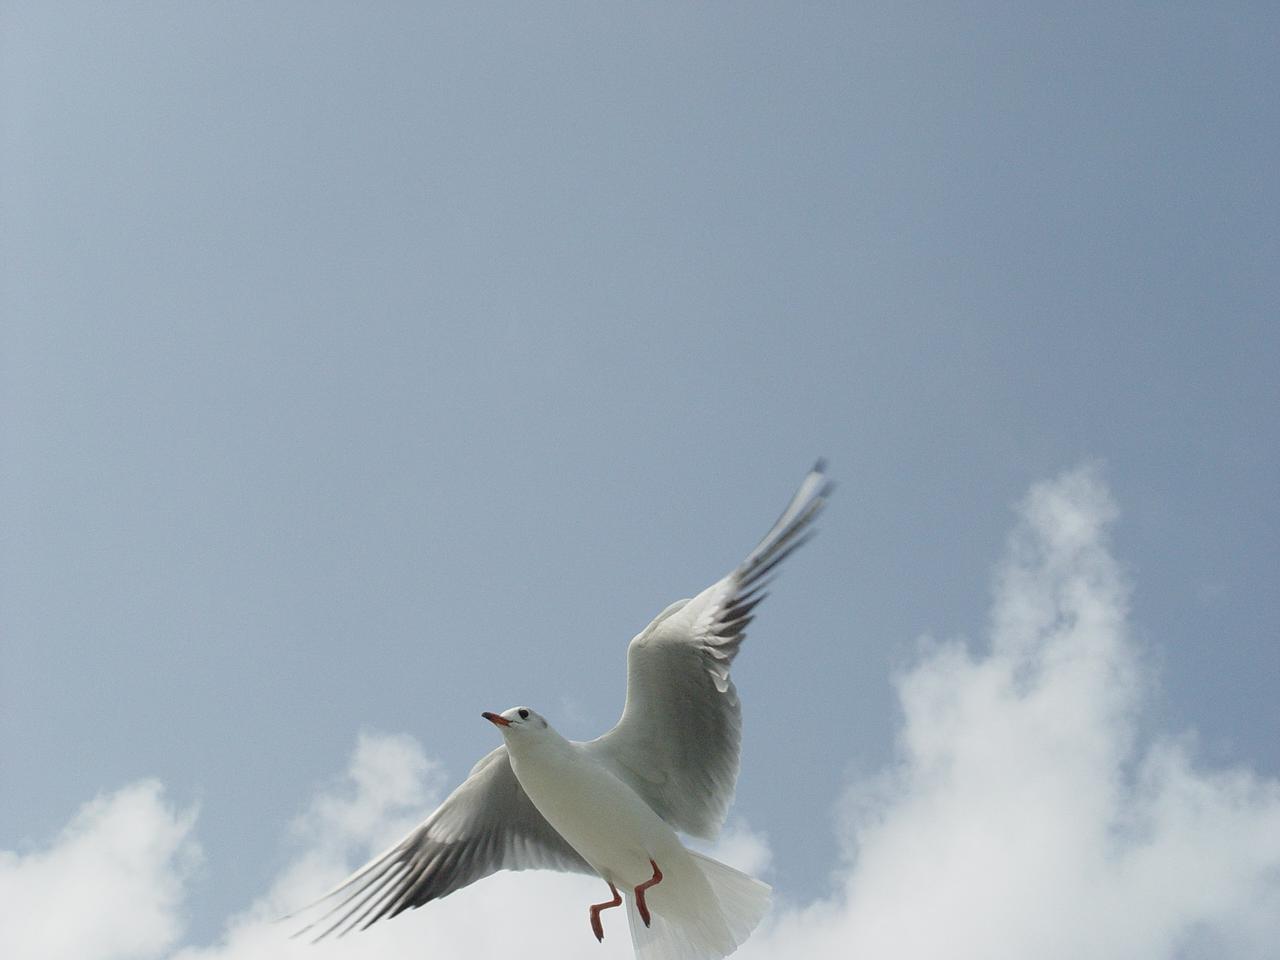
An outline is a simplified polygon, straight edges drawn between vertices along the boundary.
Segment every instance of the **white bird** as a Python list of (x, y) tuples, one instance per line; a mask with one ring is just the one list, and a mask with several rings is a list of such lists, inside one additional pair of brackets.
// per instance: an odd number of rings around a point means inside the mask
[(589, 907), (589, 923), (598, 941), (605, 937), (600, 912), (626, 903), (635, 952), (643, 960), (726, 957), (747, 938), (769, 907), (768, 885), (684, 847), (676, 831), (705, 839), (717, 835), (731, 803), (738, 773), (741, 732), (740, 705), (729, 670), (774, 568), (814, 534), (810, 526), (833, 488), (819, 460), (768, 533), (735, 570), (694, 597), (671, 604), (629, 643), (626, 703), (620, 720), (607, 734), (588, 742), (567, 741), (542, 716), (525, 706), (482, 715), (500, 728), (505, 743), (479, 761), (465, 781), (417, 828), (316, 902), (337, 901), (299, 934), (320, 928), (315, 939), (360, 928), (447, 895), (497, 871), (539, 868), (597, 874), (608, 884), (612, 898)]

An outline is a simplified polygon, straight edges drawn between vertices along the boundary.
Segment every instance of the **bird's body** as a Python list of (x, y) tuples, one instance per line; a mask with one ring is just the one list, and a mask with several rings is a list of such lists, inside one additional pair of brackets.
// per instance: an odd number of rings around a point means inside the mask
[[(499, 716), (508, 721), (502, 728), (513, 771), (527, 795), (544, 818), (614, 891), (627, 890), (628, 913), (637, 951), (646, 960), (665, 958), (723, 957), (737, 947), (768, 909), (770, 887), (722, 864), (686, 849), (673, 829), (631, 788), (592, 755), (589, 745), (568, 741), (529, 708), (514, 708)], [(591, 916), (601, 938), (597, 909)], [(648, 887), (641, 901), (636, 891)]]
[(613, 899), (590, 906), (591, 930), (603, 940), (602, 911), (625, 903), (636, 953), (643, 960), (717, 960), (735, 950), (764, 916), (769, 904), (769, 886), (685, 847), (676, 831), (707, 838), (717, 834), (731, 802), (738, 772), (741, 726), (740, 705), (729, 671), (773, 569), (811, 536), (810, 523), (823, 506), (830, 487), (820, 462), (808, 475), (777, 522), (738, 567), (694, 597), (670, 605), (629, 643), (627, 699), (620, 720), (607, 734), (588, 742), (567, 741), (542, 717), (525, 706), (483, 715), (501, 729), (505, 743), (478, 762), (466, 780), (414, 831), (320, 899), (341, 898), (305, 931), (327, 922), (316, 938), (361, 927), (436, 899), (502, 869), (548, 868), (597, 874), (609, 887)]
[(678, 860), (691, 860), (673, 829), (646, 804), (633, 789), (588, 755), (582, 745), (567, 740), (549, 726), (525, 735), (508, 734), (505, 738), (514, 773), (539, 812), (603, 879), (617, 886), (631, 889), (651, 878), (650, 859), (661, 863), (665, 876), (670, 876)]

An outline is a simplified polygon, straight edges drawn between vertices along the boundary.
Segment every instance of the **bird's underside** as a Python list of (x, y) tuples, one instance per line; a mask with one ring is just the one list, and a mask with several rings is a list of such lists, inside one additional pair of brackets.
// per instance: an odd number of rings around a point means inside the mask
[[(729, 672), (776, 567), (814, 534), (812, 524), (833, 488), (820, 461), (809, 473), (771, 530), (735, 569), (691, 599), (669, 605), (629, 645), (626, 701), (619, 722), (601, 738), (572, 745), (584, 761), (612, 775), (672, 830), (698, 837), (714, 837), (728, 812), (738, 774), (741, 733), (740, 703)], [(499, 715), (485, 714), (503, 729), (507, 741), (478, 762), (468, 776), (423, 823), (311, 905), (327, 908), (297, 934), (315, 939), (344, 934), (440, 898), (500, 870), (546, 869), (598, 874), (591, 864), (545, 817), (522, 784), (509, 754), (517, 728), (549, 725), (524, 707)], [(651, 937), (649, 900), (663, 889), (662, 861), (650, 859), (645, 877), (625, 887), (637, 950), (643, 955), (642, 937)], [(721, 884), (749, 901), (756, 894), (740, 882), (758, 883), (699, 856), (697, 865), (712, 885)], [(612, 899), (589, 906), (590, 927), (598, 940), (605, 936), (599, 912), (624, 903), (617, 886), (607, 879)], [(733, 940), (726, 951), (719, 941), (698, 955), (722, 956), (741, 940)], [(653, 927), (663, 927), (661, 899), (654, 900)], [(694, 944), (694, 932), (673, 929), (671, 936)]]

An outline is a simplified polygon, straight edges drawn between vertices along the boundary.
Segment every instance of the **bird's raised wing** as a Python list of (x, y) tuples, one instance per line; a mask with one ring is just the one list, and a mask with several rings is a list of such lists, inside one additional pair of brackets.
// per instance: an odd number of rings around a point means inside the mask
[(631, 786), (671, 826), (692, 835), (711, 838), (719, 831), (731, 802), (738, 774), (741, 731), (740, 705), (729, 671), (755, 607), (764, 598), (771, 571), (816, 532), (809, 526), (824, 505), (832, 487), (819, 460), (770, 531), (734, 571), (693, 598), (670, 605), (629, 644), (627, 693), (622, 717), (612, 730), (582, 748)]
[(340, 935), (434, 900), (501, 870), (543, 869), (595, 873), (586, 862), (539, 813), (515, 777), (504, 745), (489, 753), (475, 765), (467, 779), (416, 829), (313, 904), (333, 903), (324, 913), (294, 936), (311, 933), (316, 941), (335, 932)]

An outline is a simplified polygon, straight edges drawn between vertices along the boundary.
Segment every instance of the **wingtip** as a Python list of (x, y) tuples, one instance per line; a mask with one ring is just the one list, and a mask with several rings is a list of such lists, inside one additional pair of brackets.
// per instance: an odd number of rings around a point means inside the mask
[(812, 494), (812, 498), (824, 500), (830, 497), (837, 484), (827, 475), (828, 462), (825, 457), (819, 457), (812, 467), (806, 479), (815, 478), (820, 478), (822, 482)]

